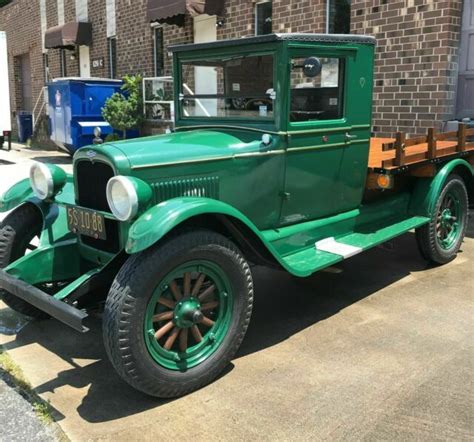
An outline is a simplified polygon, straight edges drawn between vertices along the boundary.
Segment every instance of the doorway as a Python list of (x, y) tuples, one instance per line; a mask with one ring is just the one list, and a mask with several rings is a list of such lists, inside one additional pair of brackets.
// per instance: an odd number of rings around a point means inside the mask
[(32, 92), (31, 69), (31, 63), (29, 54), (24, 54), (18, 57), (19, 69), (19, 74), (20, 83), (19, 87), (20, 95), (20, 106), (18, 106), (18, 110), (28, 111), (32, 112)]
[(80, 46), (79, 49), (79, 57), (80, 73), (80, 77), (83, 78), (89, 78), (91, 77), (90, 54), (90, 48), (87, 46)]
[[(217, 37), (216, 24), (216, 16), (210, 16), (205, 13), (194, 18), (194, 43), (202, 43), (216, 41)], [(211, 94), (213, 95), (217, 93), (217, 73), (214, 67), (199, 66), (195, 66), (195, 94)], [(198, 106), (196, 109), (196, 115), (205, 115), (207, 110), (208, 116), (217, 116), (217, 102), (213, 99), (200, 99), (203, 109)]]

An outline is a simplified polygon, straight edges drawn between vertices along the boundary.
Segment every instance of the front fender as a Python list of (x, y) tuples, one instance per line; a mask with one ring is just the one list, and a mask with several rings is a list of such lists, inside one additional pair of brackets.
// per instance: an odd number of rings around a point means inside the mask
[(11, 187), (5, 192), (0, 197), (0, 212), (5, 212), (10, 210), (16, 207), (22, 203), (34, 197), (34, 194), (31, 187), (29, 179), (28, 178), (20, 181)]
[(137, 219), (130, 229), (127, 243), (125, 249), (127, 253), (132, 254), (137, 253), (146, 249), (157, 242), (173, 229), (186, 220), (199, 215), (209, 214), (212, 215), (224, 215), (237, 220), (241, 222), (249, 228), (260, 240), (262, 244), (274, 257), (281, 266), (289, 271), (292, 271), (272, 245), (266, 240), (260, 231), (246, 216), (236, 209), (224, 202), (207, 198), (189, 197), (181, 197), (165, 201), (149, 209)]
[(434, 212), (437, 200), (448, 177), (456, 168), (457, 171), (462, 170), (469, 176), (474, 177), (474, 171), (471, 165), (466, 161), (462, 159), (455, 159), (444, 165), (433, 178), (422, 178), (417, 181), (410, 203), (410, 214), (418, 216), (426, 216), (430, 217)]

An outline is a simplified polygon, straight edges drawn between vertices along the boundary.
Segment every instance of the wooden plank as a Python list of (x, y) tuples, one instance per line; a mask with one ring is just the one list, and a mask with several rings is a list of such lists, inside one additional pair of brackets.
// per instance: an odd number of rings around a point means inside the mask
[(436, 132), (434, 128), (429, 128), (428, 131), (427, 141), (428, 145), (428, 159), (434, 159), (436, 156), (437, 145)]
[(435, 176), (437, 172), (437, 167), (433, 164), (425, 164), (427, 165), (422, 165), (422, 166), (411, 169), (410, 174), (412, 176), (422, 178)]
[(393, 142), (389, 142), (391, 143), (383, 143), (382, 146), (382, 151), (387, 151), (395, 149), (395, 143)]
[(471, 128), (466, 130), (466, 135), (469, 136), (473, 136), (474, 134), (474, 128)]
[(453, 131), (449, 132), (439, 133), (437, 136), (438, 141), (443, 141), (451, 139), (457, 139), (458, 135), (458, 132), (456, 131)]
[(465, 150), (466, 144), (466, 128), (467, 130), (466, 124), (462, 123), (459, 124), (458, 133), (458, 151), (462, 152), (463, 151)]
[(377, 178), (379, 174), (377, 173), (370, 172), (367, 176), (366, 185), (366, 189), (370, 190), (379, 189), (378, 185), (377, 184)]
[(405, 163), (405, 134), (401, 132), (397, 132), (396, 136), (395, 147), (395, 165), (398, 166), (403, 166)]
[(405, 148), (410, 147), (415, 145), (427, 143), (427, 136), (423, 136), (423, 137), (412, 138), (408, 139), (405, 140)]

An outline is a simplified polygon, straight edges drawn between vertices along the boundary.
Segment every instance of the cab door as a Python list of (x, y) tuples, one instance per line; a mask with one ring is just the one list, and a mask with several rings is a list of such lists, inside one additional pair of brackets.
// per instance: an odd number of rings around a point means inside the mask
[[(282, 207), (281, 224), (283, 225), (326, 217), (357, 207), (360, 203), (362, 194), (359, 188), (354, 194), (354, 186), (363, 185), (367, 168), (367, 160), (355, 158), (350, 149), (356, 144), (360, 129), (354, 125), (357, 106), (347, 106), (350, 90), (354, 82), (350, 81), (351, 69), (355, 62), (356, 54), (351, 52), (338, 52), (326, 47), (319, 49), (290, 50), (290, 57), (288, 77), (289, 90), (288, 103), (288, 147), (287, 151), (284, 201)], [(309, 72), (308, 67), (314, 70)]]

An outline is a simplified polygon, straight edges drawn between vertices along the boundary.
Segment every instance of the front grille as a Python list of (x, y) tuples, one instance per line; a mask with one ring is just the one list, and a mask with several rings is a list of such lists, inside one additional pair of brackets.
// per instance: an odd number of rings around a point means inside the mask
[[(77, 162), (75, 173), (77, 185), (76, 195), (78, 205), (82, 207), (105, 212), (111, 212), (106, 197), (106, 187), (109, 180), (114, 176), (114, 172), (110, 165), (102, 162), (93, 162), (86, 160)], [(107, 239), (103, 240), (81, 235), (81, 242), (96, 249), (111, 253), (116, 253), (120, 251), (119, 228), (119, 222), (105, 218), (105, 224)]]

